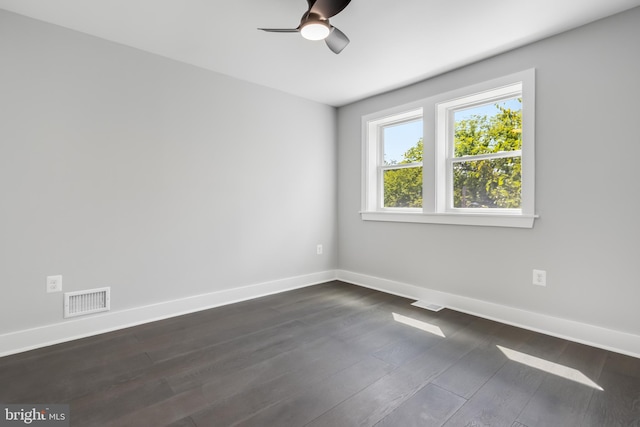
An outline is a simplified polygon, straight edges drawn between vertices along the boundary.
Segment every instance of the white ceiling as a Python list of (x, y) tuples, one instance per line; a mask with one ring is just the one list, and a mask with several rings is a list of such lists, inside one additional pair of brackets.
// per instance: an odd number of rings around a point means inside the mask
[(53, 0), (0, 0), (0, 8), (126, 45), (334, 106), (339, 106), (421, 80), (496, 54), (640, 5), (640, 0), (355, 0), (330, 22), (347, 34), (352, 42), (341, 54), (335, 55), (321, 42), (306, 41), (297, 34), (277, 34), (258, 31), (257, 27), (295, 28), (308, 3), (302, 0)]

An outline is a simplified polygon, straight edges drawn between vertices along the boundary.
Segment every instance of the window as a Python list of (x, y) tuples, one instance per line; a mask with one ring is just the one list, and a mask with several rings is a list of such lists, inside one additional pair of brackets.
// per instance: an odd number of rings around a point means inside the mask
[(411, 104), (363, 117), (363, 220), (372, 220), (521, 227), (533, 227), (534, 215), (534, 69), (520, 73), (439, 95)]
[(383, 121), (378, 126), (382, 159), (378, 162), (377, 179), (381, 184), (382, 195), (381, 199), (383, 208), (421, 208), (423, 195), (422, 160), (423, 153), (422, 142), (423, 127), (421, 109)]

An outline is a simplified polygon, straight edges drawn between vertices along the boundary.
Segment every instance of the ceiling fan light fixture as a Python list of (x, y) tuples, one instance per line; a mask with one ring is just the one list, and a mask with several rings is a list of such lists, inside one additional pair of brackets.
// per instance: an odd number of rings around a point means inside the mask
[(295, 28), (258, 28), (258, 30), (275, 33), (300, 33), (305, 39), (312, 40), (324, 40), (328, 48), (335, 54), (339, 54), (349, 43), (349, 38), (341, 31), (330, 24), (329, 19), (341, 12), (352, 0), (307, 0), (308, 8), (301, 17), (299, 25)]
[(309, 21), (300, 28), (300, 32), (302, 36), (306, 39), (311, 40), (322, 40), (326, 38), (330, 34), (330, 30), (329, 26), (321, 21)]

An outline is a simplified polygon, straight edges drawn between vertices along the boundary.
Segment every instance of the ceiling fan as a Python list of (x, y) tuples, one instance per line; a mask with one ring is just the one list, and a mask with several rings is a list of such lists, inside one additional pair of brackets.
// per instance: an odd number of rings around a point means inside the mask
[(303, 37), (310, 40), (324, 40), (331, 51), (338, 54), (349, 44), (350, 40), (343, 32), (329, 23), (329, 19), (339, 13), (349, 4), (351, 0), (307, 0), (309, 7), (302, 17), (298, 27), (291, 29), (265, 28), (257, 28), (260, 30), (268, 32), (289, 33), (300, 32)]

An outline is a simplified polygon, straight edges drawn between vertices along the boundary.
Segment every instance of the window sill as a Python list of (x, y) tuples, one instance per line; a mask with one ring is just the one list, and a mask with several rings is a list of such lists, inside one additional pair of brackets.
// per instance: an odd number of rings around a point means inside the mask
[(533, 228), (534, 220), (538, 217), (537, 215), (489, 214), (430, 213), (417, 212), (361, 212), (361, 220), (370, 221), (402, 222), (419, 223), (482, 226), (524, 228)]

